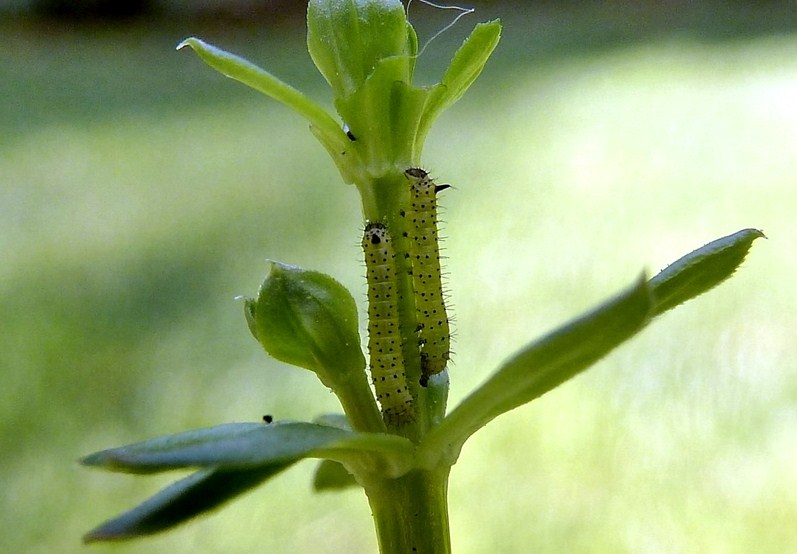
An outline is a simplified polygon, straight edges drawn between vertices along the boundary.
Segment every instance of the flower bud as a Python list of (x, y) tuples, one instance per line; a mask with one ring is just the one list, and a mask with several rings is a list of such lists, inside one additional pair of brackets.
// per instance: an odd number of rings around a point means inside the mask
[(337, 281), (325, 274), (279, 263), (272, 262), (271, 271), (261, 286), (256, 299), (246, 299), (245, 314), (251, 332), (269, 354), (278, 360), (316, 372), (324, 384), (333, 389), (353, 372), (364, 373), (365, 361), (360, 344), (356, 303), (349, 292)]

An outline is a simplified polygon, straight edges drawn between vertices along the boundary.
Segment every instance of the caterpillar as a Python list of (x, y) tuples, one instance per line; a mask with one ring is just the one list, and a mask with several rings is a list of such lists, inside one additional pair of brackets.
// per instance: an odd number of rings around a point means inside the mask
[(366, 261), (368, 292), (368, 345), (371, 375), (377, 398), (381, 407), (383, 420), (390, 426), (396, 426), (414, 420), (413, 399), (407, 386), (399, 327), (397, 281), (394, 250), (391, 237), (385, 225), (371, 222), (366, 225), (362, 243)]
[(421, 384), (425, 386), (430, 376), (441, 372), (446, 368), (450, 355), (450, 330), (442, 287), (439, 249), (437, 230), (437, 194), (451, 185), (436, 185), (425, 170), (418, 168), (410, 168), (405, 171), (405, 175), (410, 181), (410, 209), (401, 213), (411, 222), (409, 252), (415, 297), (416, 315), (421, 353)]

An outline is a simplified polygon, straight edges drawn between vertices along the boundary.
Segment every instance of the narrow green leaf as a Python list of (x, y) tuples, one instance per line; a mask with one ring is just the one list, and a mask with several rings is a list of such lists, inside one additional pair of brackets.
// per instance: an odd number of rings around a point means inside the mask
[(325, 130), (328, 134), (337, 133), (341, 147), (345, 147), (347, 139), (341, 128), (332, 116), (316, 103), (301, 92), (282, 81), (268, 72), (245, 59), (220, 49), (197, 38), (191, 37), (183, 41), (177, 46), (178, 50), (186, 46), (191, 47), (204, 62), (214, 69), (226, 76), (242, 83), (282, 103), (307, 119), (312, 125)]
[(188, 467), (220, 467), (230, 469), (243, 469), (296, 461), (303, 458), (329, 458), (346, 464), (350, 469), (366, 472), (381, 472), (395, 477), (407, 472), (412, 464), (413, 444), (405, 438), (381, 433), (356, 433), (339, 428), (302, 422), (276, 422), (271, 424), (253, 423), (234, 423), (180, 433), (94, 453), (81, 460), (82, 464), (112, 471), (140, 474), (147, 474)]
[(84, 465), (99, 467), (107, 470), (141, 474), (159, 472), (178, 468), (193, 467), (222, 466), (230, 468), (247, 468), (291, 461), (310, 455), (314, 450), (354, 435), (338, 428), (300, 422), (276, 422), (271, 424), (253, 423), (234, 423), (180, 433), (94, 453), (81, 460)]
[(754, 240), (765, 236), (760, 230), (749, 228), (737, 232), (731, 235), (715, 240), (675, 261), (650, 280), (655, 300), (654, 315), (659, 315), (711, 289), (730, 277), (742, 263), (747, 255)]
[(102, 541), (123, 540), (164, 531), (218, 507), (237, 496), (255, 487), (289, 467), (292, 463), (281, 463), (245, 470), (224, 470), (216, 468), (204, 469), (174, 483), (156, 494), (138, 506), (104, 523), (84, 536), (83, 540), (87, 543)]
[(499, 42), (502, 28), (500, 21), (495, 20), (489, 22), (477, 24), (471, 34), (457, 51), (445, 73), (441, 82), (445, 89), (440, 95), (440, 101), (445, 107), (457, 101), (467, 90), (483, 70), (486, 63)]
[(530, 402), (586, 369), (641, 330), (649, 320), (653, 306), (651, 290), (643, 278), (631, 288), (588, 313), (574, 320), (526, 347), (511, 358), (495, 373), (446, 417), (439, 427), (431, 431), (421, 445), (422, 457), (435, 464), (438, 454), (447, 451), (449, 456), (456, 456), (463, 443), (469, 436), (494, 418), (518, 406)]
[(314, 474), (313, 483), (313, 489), (317, 492), (336, 491), (357, 486), (359, 485), (353, 475), (340, 463), (330, 460), (321, 460), (318, 465)]
[(500, 21), (496, 20), (478, 24), (470, 35), (455, 54), (440, 83), (434, 86), (429, 95), (420, 129), (425, 133), (438, 115), (462, 96), (480, 74), (499, 41), (502, 27)]

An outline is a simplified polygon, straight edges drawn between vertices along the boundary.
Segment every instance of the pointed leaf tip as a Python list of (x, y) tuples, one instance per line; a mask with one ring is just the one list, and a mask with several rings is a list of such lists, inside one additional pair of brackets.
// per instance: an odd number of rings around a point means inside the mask
[(679, 305), (708, 291), (732, 276), (747, 256), (754, 240), (766, 237), (760, 229), (748, 228), (713, 241), (675, 261), (650, 280), (656, 302), (654, 314), (659, 315)]

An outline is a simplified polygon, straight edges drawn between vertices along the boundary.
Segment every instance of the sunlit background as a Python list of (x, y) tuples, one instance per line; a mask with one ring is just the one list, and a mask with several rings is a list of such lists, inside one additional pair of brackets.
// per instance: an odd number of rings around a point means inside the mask
[[(539, 400), (491, 423), (467, 444), (450, 480), (451, 523), (455, 553), (672, 552), (790, 552), (797, 548), (797, 269), (795, 215), (797, 208), (797, 9), (792, 2), (701, 2), (515, 3), (476, 1), (477, 12), (432, 44), (419, 62), (420, 81), (431, 84), (475, 22), (499, 16), (505, 21), (504, 38), (472, 92), (442, 117), (430, 136), (422, 163), (451, 188), (442, 195), (446, 262), (456, 330), (450, 405), (455, 405), (519, 346), (632, 282), (644, 268), (652, 273), (703, 243), (745, 227), (763, 228), (770, 240), (757, 242), (743, 269), (721, 288), (669, 314), (593, 369)], [(270, 360), (249, 335), (236, 294), (255, 294), (271, 258), (332, 274), (347, 286), (364, 309), (365, 287), (358, 243), (362, 222), (355, 189), (342, 184), (334, 167), (298, 115), (206, 68), (192, 53), (173, 49), (180, 40), (193, 34), (248, 57), (328, 105), (330, 96), (304, 49), (303, 2), (129, 2), (131, 14), (102, 14), (101, 2), (38, 2), (0, 1), (0, 521), (0, 551), (9, 553), (372, 552), (376, 549), (369, 509), (361, 491), (314, 496), (309, 485), (315, 463), (308, 461), (219, 511), (165, 535), (120, 545), (81, 547), (80, 536), (93, 526), (141, 501), (179, 476), (137, 477), (87, 470), (75, 461), (91, 451), (192, 428), (262, 417), (301, 419), (339, 410), (334, 397), (311, 374)], [(411, 16), (424, 40), (452, 16), (414, 4)]]

